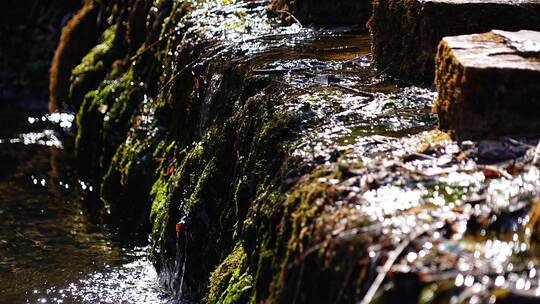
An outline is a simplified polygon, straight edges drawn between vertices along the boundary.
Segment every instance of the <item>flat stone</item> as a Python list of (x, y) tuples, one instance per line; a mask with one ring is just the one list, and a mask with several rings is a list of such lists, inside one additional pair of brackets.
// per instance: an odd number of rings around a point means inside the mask
[(440, 128), (451, 132), (455, 137), (461, 139), (495, 137), (503, 135), (540, 135), (540, 44), (540, 32), (528, 31), (511, 32), (495, 30), (488, 33), (447, 37), (442, 40), (437, 50), (435, 80), (438, 92), (438, 97), (434, 106), (434, 111), (439, 114)]
[(494, 31), (495, 33), (500, 35), (504, 37), (508, 45), (517, 51), (520, 55), (525, 56), (536, 56), (540, 54), (540, 47), (539, 36), (538, 32), (532, 31), (507, 32), (503, 31)]
[(331, 26), (356, 25), (364, 27), (371, 14), (372, 8), (372, 0), (336, 0), (332, 1), (324, 0), (272, 0), (269, 6), (269, 11), (274, 14), (279, 15), (283, 18), (292, 23), (295, 18), (304, 25)]
[(516, 31), (524, 29), (533, 30), (540, 30), (540, 1), (536, 0), (431, 0), (379, 0), (374, 2), (373, 9), (373, 16), (369, 23), (370, 30), (373, 37), (373, 53), (378, 67), (386, 70), (392, 75), (415, 82), (431, 83), (433, 80), (436, 48), (442, 37), (487, 32), (493, 29)]

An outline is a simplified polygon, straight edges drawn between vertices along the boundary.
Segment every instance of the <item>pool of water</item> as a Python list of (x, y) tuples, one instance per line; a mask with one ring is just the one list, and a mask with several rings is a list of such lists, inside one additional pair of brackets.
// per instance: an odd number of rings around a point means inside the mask
[(0, 120), (2, 124), (0, 131), (0, 303), (168, 303), (173, 302), (160, 287), (157, 275), (146, 255), (147, 251), (144, 242), (135, 244), (124, 241), (108, 228), (101, 216), (90, 201), (94, 200), (95, 186), (77, 178), (71, 165), (70, 140), (63, 139), (61, 135), (70, 130), (74, 116), (68, 113), (47, 115), (41, 112), (12, 109), (0, 109)]

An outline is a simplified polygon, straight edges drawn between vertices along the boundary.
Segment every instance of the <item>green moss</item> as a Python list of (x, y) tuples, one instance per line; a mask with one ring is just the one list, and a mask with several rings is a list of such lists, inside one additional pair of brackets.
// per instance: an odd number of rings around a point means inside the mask
[(103, 105), (99, 96), (100, 92), (96, 90), (87, 93), (81, 106), (77, 114), (77, 134), (75, 144), (75, 148), (80, 169), (83, 176), (90, 176), (96, 173), (95, 170), (95, 164), (97, 163), (98, 147), (95, 142), (98, 137), (99, 139), (103, 117), (101, 110)]
[(104, 31), (101, 37), (101, 42), (90, 50), (90, 52), (82, 59), (81, 63), (72, 70), (72, 82), (77, 81), (77, 77), (79, 77), (84, 73), (93, 69), (98, 69), (97, 64), (101, 65), (101, 68), (103, 68), (103, 62), (98, 62), (101, 57), (108, 52), (113, 45), (114, 40), (116, 32), (116, 25), (113, 25)]
[[(120, 145), (111, 161), (100, 188), (101, 198), (111, 215), (117, 219), (118, 228), (122, 231), (130, 234), (145, 233), (150, 230), (149, 215), (151, 211), (151, 194), (152, 186), (158, 178), (159, 171), (157, 170), (159, 161), (153, 158), (152, 155), (160, 154), (164, 150), (164, 146), (160, 139), (155, 137), (143, 138), (139, 138), (134, 134), (130, 134), (131, 138)], [(162, 204), (161, 199), (158, 205)]]
[(451, 48), (443, 39), (439, 44), (436, 58), (435, 81), (438, 92), (438, 96), (433, 107), (433, 112), (438, 114), (439, 120), (440, 128), (444, 130), (451, 130), (456, 124), (461, 123), (462, 117), (460, 110), (464, 105), (456, 105), (451, 101), (463, 99), (462, 84), (465, 80), (463, 67), (457, 60), (453, 54)]
[(177, 186), (184, 188), (182, 192), (187, 202), (181, 206), (183, 210), (186, 214), (189, 214), (195, 210), (200, 203), (204, 196), (208, 194), (207, 192), (213, 191), (211, 178), (216, 172), (215, 159), (208, 159), (212, 151), (208, 147), (208, 142), (214, 139), (212, 135), (207, 134), (206, 139), (193, 145), (192, 147), (188, 148), (186, 156), (182, 161)]
[(83, 174), (89, 175), (94, 174), (99, 174), (100, 170), (108, 168), (111, 159), (119, 145), (124, 141), (131, 124), (131, 121), (137, 109), (137, 105), (142, 94), (141, 89), (133, 84), (133, 75), (131, 70), (126, 73), (118, 80), (105, 83), (97, 90), (87, 93), (77, 115), (77, 124), (78, 128), (75, 148), (79, 159), (81, 162)]
[[(333, 171), (320, 170), (290, 190), (304, 172), (288, 154), (297, 132), (293, 113), (277, 109), (276, 104), (282, 92), (270, 83), (249, 78), (250, 64), (210, 63), (201, 77), (222, 76), (218, 90), (209, 105), (201, 103), (191, 69), (183, 70), (183, 66), (196, 58), (198, 49), (208, 45), (185, 45), (178, 56), (163, 56), (179, 47), (179, 41), (167, 36), (165, 42), (151, 55), (139, 49), (140, 56), (126, 72), (112, 71), (110, 65), (102, 66), (109, 73), (97, 88), (84, 99), (78, 116), (79, 128), (77, 149), (104, 179), (100, 191), (101, 198), (117, 222), (126, 221), (132, 231), (145, 224), (151, 227), (151, 257), (159, 270), (173, 269), (180, 258), (187, 261), (184, 279), (184, 288), (200, 298), (206, 289), (208, 303), (240, 303), (266, 301), (285, 302), (293, 298), (299, 281), (307, 287), (298, 258), (307, 247), (321, 242), (328, 232), (319, 226), (320, 214), (333, 198), (332, 187), (316, 180), (320, 177), (341, 177)], [(93, 50), (75, 72), (82, 73), (100, 67), (97, 58), (111, 46), (103, 44)], [(150, 126), (140, 126), (137, 117), (158, 108), (157, 121)], [(330, 274), (332, 258), (322, 250), (312, 255), (326, 262), (321, 267)], [(180, 237), (175, 236), (175, 223), (185, 220), (185, 233)], [(335, 218), (324, 218), (330, 228), (340, 218), (348, 218), (344, 211)], [(180, 17), (173, 9), (169, 21), (164, 27), (175, 25)], [(142, 103), (144, 93), (151, 96), (148, 103)], [(313, 271), (314, 278), (326, 274)], [(178, 252), (179, 248), (189, 248), (184, 252)], [(333, 252), (349, 252), (342, 248)], [(153, 76), (151, 84), (147, 79), (148, 75)], [(171, 84), (163, 89), (163, 83)], [(144, 80), (145, 86), (137, 85)]]
[(209, 291), (204, 301), (206, 303), (226, 304), (239, 303), (246, 303), (250, 302), (250, 296), (253, 290), (253, 280), (247, 268), (247, 256), (242, 245), (238, 242), (234, 249), (212, 273), (210, 276)]
[[(332, 240), (331, 236), (335, 230), (344, 230), (367, 225), (368, 221), (363, 216), (348, 208), (331, 207), (339, 195), (334, 186), (326, 180), (343, 177), (342, 169), (336, 168), (319, 168), (302, 180), (287, 194), (278, 189), (267, 194), (248, 217), (254, 217), (245, 222), (246, 232), (244, 236), (248, 241), (250, 255), (250, 265), (255, 271), (256, 288), (254, 298), (255, 302), (267, 302), (272, 303), (291, 302), (295, 299), (303, 299), (299, 302), (347, 302), (358, 296), (359, 286), (365, 276), (363, 267), (357, 267), (357, 263), (366, 253), (366, 241), (361, 238), (339, 239)], [(321, 281), (329, 282), (323, 290), (317, 286)], [(358, 275), (350, 276), (344, 269), (348, 269)]]
[(163, 242), (163, 239), (169, 218), (168, 208), (167, 203), (168, 205), (169, 189), (168, 191), (169, 180), (163, 174), (152, 187), (150, 194), (152, 201), (152, 206), (150, 214), (150, 221), (152, 225), (152, 235), (151, 240), (152, 240), (150, 252), (150, 259), (157, 263), (159, 256), (159, 249)]
[(114, 90), (106, 98), (108, 109), (104, 118), (102, 136), (102, 141), (107, 143), (103, 148), (100, 159), (100, 166), (105, 168), (108, 167), (110, 159), (120, 144), (125, 141), (128, 132), (133, 125), (137, 126), (140, 122), (141, 118), (139, 111), (139, 105), (144, 97), (144, 89), (137, 83), (135, 83), (135, 79), (133, 75), (133, 69), (129, 69), (119, 80), (113, 82), (111, 90)]
[(74, 68), (71, 73), (71, 85), (69, 89), (69, 99), (72, 106), (76, 109), (78, 108), (81, 102), (81, 97), (89, 91), (98, 87), (100, 83), (107, 75), (116, 56), (114, 53), (118, 43), (117, 40), (117, 35), (121, 31), (117, 25), (113, 25), (103, 32), (100, 43), (92, 48), (88, 54), (82, 59), (81, 63)]
[(218, 172), (215, 164), (216, 160), (213, 159), (205, 166), (203, 171), (198, 180), (193, 194), (189, 197), (188, 201), (185, 207), (185, 211), (189, 214), (194, 210), (201, 201), (202, 197), (209, 194), (208, 191), (212, 191), (211, 189), (213, 184), (212, 179)]
[[(109, 167), (109, 171), (104, 177), (102, 193), (108, 195), (113, 193), (104, 189), (109, 182), (110, 184), (111, 175), (119, 175), (120, 178), (113, 183), (119, 182), (119, 186), (124, 187), (128, 184), (129, 180), (133, 178), (135, 174), (133, 171), (137, 170), (141, 159), (144, 155), (151, 152), (151, 146), (147, 140), (137, 140), (132, 142), (123, 144), (119, 147), (114, 156)], [(103, 200), (107, 201), (105, 195)]]

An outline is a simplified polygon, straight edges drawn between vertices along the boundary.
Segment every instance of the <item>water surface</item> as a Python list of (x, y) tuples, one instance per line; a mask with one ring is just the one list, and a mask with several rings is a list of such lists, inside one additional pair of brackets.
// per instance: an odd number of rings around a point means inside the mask
[(92, 210), (89, 206), (96, 206), (93, 196), (96, 190), (92, 184), (79, 180), (74, 172), (69, 146), (72, 141), (65, 133), (69, 133), (74, 116), (70, 113), (47, 115), (39, 111), (30, 111), (10, 108), (0, 111), (0, 181), (0, 303), (169, 303), (169, 299), (159, 286), (156, 272), (146, 256), (144, 244), (131, 244), (123, 241), (107, 228), (97, 210)]

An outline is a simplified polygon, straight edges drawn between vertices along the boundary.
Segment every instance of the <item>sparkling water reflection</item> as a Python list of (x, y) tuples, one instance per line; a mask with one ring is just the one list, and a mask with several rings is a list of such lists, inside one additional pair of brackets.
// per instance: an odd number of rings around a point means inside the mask
[(5, 110), (0, 112), (0, 119), (5, 123), (0, 136), (0, 303), (168, 303), (173, 302), (160, 287), (156, 272), (146, 255), (147, 248), (138, 244), (128, 244), (119, 240), (106, 226), (100, 215), (89, 202), (95, 193), (95, 186), (91, 182), (79, 180), (70, 166), (72, 160), (64, 148), (63, 136), (70, 131), (74, 116), (70, 113), (57, 113), (49, 115)]

